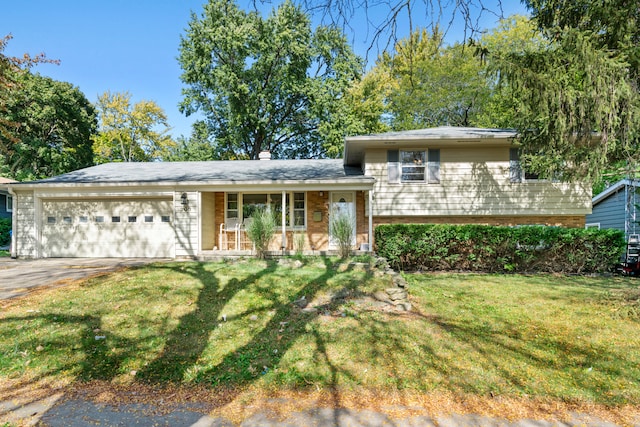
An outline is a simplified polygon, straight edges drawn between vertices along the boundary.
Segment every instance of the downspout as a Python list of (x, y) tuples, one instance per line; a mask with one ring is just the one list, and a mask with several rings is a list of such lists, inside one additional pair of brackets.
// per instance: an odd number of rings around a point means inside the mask
[(368, 192), (369, 202), (369, 206), (368, 231), (369, 235), (368, 236), (369, 245), (368, 250), (369, 252), (373, 252), (373, 223), (372, 216), (373, 208), (372, 210), (373, 200), (373, 190), (369, 190)]
[(282, 236), (281, 249), (283, 254), (286, 247), (286, 192), (282, 190), (282, 209), (281, 216)]
[(8, 185), (8, 191), (12, 198), (12, 222), (11, 237), (10, 246), (11, 258), (17, 258), (16, 245), (17, 210), (17, 196), (13, 189)]

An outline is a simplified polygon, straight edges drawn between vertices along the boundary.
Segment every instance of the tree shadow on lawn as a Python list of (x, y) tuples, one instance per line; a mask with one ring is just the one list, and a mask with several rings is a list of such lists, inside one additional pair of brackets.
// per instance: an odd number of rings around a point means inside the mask
[[(161, 354), (138, 373), (137, 377), (150, 382), (184, 382), (185, 373), (194, 366), (202, 354), (210, 344), (210, 335), (218, 326), (218, 319), (223, 315), (222, 311), (228, 302), (240, 291), (257, 281), (262, 277), (277, 271), (277, 263), (268, 263), (266, 268), (241, 280), (233, 279), (222, 285), (214, 272), (207, 271), (203, 263), (195, 263), (188, 266), (166, 267), (160, 268), (170, 268), (191, 276), (202, 284), (202, 288), (198, 295), (194, 309), (180, 318), (179, 323), (168, 335)], [(229, 317), (228, 321), (234, 320)]]
[(455, 348), (464, 353), (458, 357), (447, 355), (441, 344), (422, 342), (422, 352), (430, 354), (429, 360), (425, 360), (426, 368), (440, 371), (448, 389), (479, 395), (535, 396), (559, 399), (566, 402), (595, 403), (609, 405), (637, 404), (640, 398), (637, 387), (631, 394), (620, 389), (617, 379), (635, 377), (635, 373), (629, 370), (635, 363), (629, 355), (615, 350), (614, 346), (603, 343), (592, 343), (587, 337), (583, 340), (573, 338), (569, 335), (561, 336), (556, 332), (531, 324), (517, 323), (504, 319), (495, 319), (492, 325), (477, 320), (449, 318), (419, 314), (440, 330), (441, 339), (452, 344), (447, 350)]
[[(244, 343), (225, 353), (220, 361), (208, 366), (199, 365), (198, 369), (190, 371), (191, 377), (188, 382), (208, 384), (238, 390), (257, 381), (265, 374), (276, 369), (287, 352), (301, 336), (312, 337), (315, 341), (314, 357), (321, 359), (330, 372), (330, 378), (321, 381), (328, 382), (336, 404), (340, 403), (337, 389), (338, 377), (341, 373), (339, 368), (331, 362), (324, 339), (314, 326), (308, 327), (321, 314), (319, 310), (306, 310), (296, 304), (310, 302), (323, 290), (327, 288), (330, 280), (341, 274), (348, 274), (351, 268), (338, 272), (330, 259), (321, 257), (324, 269), (320, 275), (308, 278), (304, 284), (291, 294), (284, 295), (279, 291), (277, 283), (272, 286), (254, 286), (251, 291), (257, 293), (266, 304), (228, 317), (226, 322), (219, 323), (226, 327), (235, 322), (242, 322), (254, 314), (259, 318), (247, 328), (250, 336)], [(274, 261), (269, 261), (267, 268), (240, 280), (231, 280), (219, 292), (217, 279), (198, 264), (186, 272), (203, 284), (194, 310), (181, 318), (179, 324), (170, 334), (161, 355), (138, 373), (137, 378), (153, 383), (174, 382), (185, 383), (185, 373), (196, 365), (208, 346), (215, 345), (210, 336), (214, 329), (218, 327), (217, 323), (206, 324), (205, 319), (219, 318), (224, 307), (235, 294), (253, 284), (262, 277), (275, 272), (281, 267)], [(360, 282), (347, 280), (345, 286), (354, 292)], [(230, 403), (237, 395), (229, 392), (221, 404)], [(185, 331), (194, 331), (193, 335), (185, 336)], [(306, 387), (310, 384), (295, 384)]]

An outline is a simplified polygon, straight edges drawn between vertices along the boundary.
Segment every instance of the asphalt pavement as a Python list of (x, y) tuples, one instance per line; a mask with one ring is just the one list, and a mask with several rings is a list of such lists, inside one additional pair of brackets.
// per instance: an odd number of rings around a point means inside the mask
[(62, 286), (69, 282), (130, 267), (134, 267), (162, 260), (145, 258), (56, 258), (34, 259), (13, 259), (9, 257), (0, 257), (0, 300), (23, 296), (38, 288), (54, 286)]

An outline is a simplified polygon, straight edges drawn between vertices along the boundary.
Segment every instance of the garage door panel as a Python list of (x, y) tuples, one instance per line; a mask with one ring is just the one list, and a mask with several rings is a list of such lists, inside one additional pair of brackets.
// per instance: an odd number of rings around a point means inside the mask
[[(48, 257), (174, 257), (175, 232), (173, 226), (172, 199), (139, 199), (137, 200), (109, 200), (71, 201), (52, 200), (43, 202), (42, 227), (43, 256)], [(118, 217), (120, 222), (114, 222), (114, 217)]]

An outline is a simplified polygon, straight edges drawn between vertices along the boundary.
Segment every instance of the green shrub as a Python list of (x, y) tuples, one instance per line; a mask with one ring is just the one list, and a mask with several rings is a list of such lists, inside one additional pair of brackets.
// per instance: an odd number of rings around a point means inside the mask
[(335, 211), (331, 216), (330, 221), (330, 233), (333, 238), (335, 238), (338, 244), (338, 251), (339, 255), (342, 259), (346, 259), (351, 253), (354, 244), (353, 239), (355, 226), (353, 217), (347, 213), (339, 211)]
[(302, 255), (305, 247), (306, 236), (305, 236), (304, 232), (294, 232), (293, 235), (293, 246), (295, 254), (298, 256)]
[(452, 270), (490, 272), (540, 272), (581, 273), (605, 271), (617, 262), (624, 248), (623, 232), (615, 230), (573, 229), (539, 226), (504, 227), (469, 225), (412, 224), (408, 225), (380, 225), (375, 230), (376, 251), (395, 268), (403, 270)]
[(5, 246), (9, 244), (10, 242), (10, 232), (12, 227), (11, 226), (12, 223), (10, 218), (3, 218), (5, 219), (0, 219), (0, 246)]
[(259, 259), (264, 259), (271, 240), (276, 229), (276, 223), (272, 212), (267, 209), (257, 209), (250, 218), (251, 218), (246, 227), (247, 236), (251, 241), (255, 247), (256, 255)]

